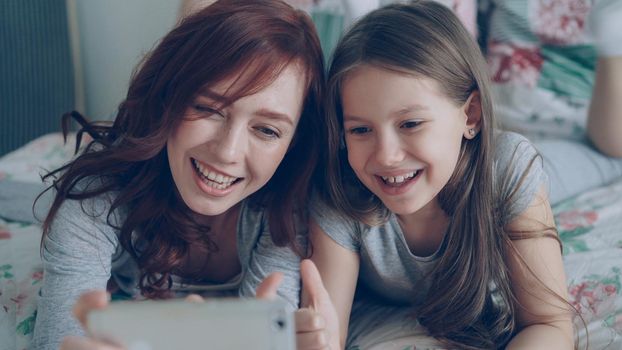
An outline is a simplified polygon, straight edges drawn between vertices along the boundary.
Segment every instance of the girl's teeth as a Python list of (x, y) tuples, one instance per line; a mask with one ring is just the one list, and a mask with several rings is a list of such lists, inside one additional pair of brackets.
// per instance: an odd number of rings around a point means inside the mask
[(381, 177), (385, 182), (390, 183), (402, 183), (407, 180), (413, 178), (420, 171), (414, 171), (416, 172), (411, 172), (404, 175), (393, 177), (391, 176), (387, 177), (383, 176)]

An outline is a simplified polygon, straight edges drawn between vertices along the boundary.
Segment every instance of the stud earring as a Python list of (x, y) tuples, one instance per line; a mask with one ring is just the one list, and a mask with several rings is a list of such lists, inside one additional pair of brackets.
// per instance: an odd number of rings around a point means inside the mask
[(472, 128), (468, 130), (469, 135), (472, 137), (476, 136), (475, 135), (475, 129)]

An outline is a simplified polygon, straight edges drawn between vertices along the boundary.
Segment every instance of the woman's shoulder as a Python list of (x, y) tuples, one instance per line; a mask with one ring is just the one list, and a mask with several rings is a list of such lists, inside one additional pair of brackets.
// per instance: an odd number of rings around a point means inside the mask
[[(119, 194), (117, 190), (109, 190), (102, 193), (92, 195), (85, 198), (76, 199), (65, 196), (53, 218), (50, 232), (51, 234), (73, 230), (94, 231), (102, 232), (106, 234), (116, 232), (118, 227), (121, 227), (127, 216), (127, 212), (124, 206), (111, 210)], [(102, 188), (102, 180), (98, 178), (90, 178), (79, 181), (70, 191), (71, 197), (77, 197)]]

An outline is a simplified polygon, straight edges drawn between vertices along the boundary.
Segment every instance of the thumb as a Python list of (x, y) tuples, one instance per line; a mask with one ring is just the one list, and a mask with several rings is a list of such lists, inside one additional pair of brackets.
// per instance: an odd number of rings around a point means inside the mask
[(108, 304), (110, 297), (108, 293), (104, 290), (94, 290), (83, 293), (79, 298), (74, 305), (73, 310), (73, 314), (79, 321), (83, 328), (87, 328), (87, 317), (89, 312), (93, 310), (97, 310), (104, 309)]
[(274, 272), (264, 279), (257, 288), (256, 293), (256, 298), (270, 300), (274, 299), (277, 295), (277, 290), (281, 283), (283, 278), (283, 274), (279, 272)]
[(301, 262), (300, 270), (303, 288), (303, 290), (307, 297), (304, 307), (310, 307), (316, 310), (330, 298), (323, 284), (322, 279), (318, 270), (314, 263), (310, 259), (306, 259)]

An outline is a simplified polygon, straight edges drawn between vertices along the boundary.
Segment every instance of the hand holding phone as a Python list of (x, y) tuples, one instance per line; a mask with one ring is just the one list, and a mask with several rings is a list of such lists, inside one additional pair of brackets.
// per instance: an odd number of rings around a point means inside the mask
[(110, 304), (107, 308), (89, 313), (87, 323), (93, 338), (122, 346), (129, 350), (200, 349), (267, 349), (282, 350), (295, 348), (293, 313), (286, 311), (286, 304), (281, 300), (237, 299), (210, 299), (200, 303), (194, 303), (181, 300), (153, 301), (123, 301)]

